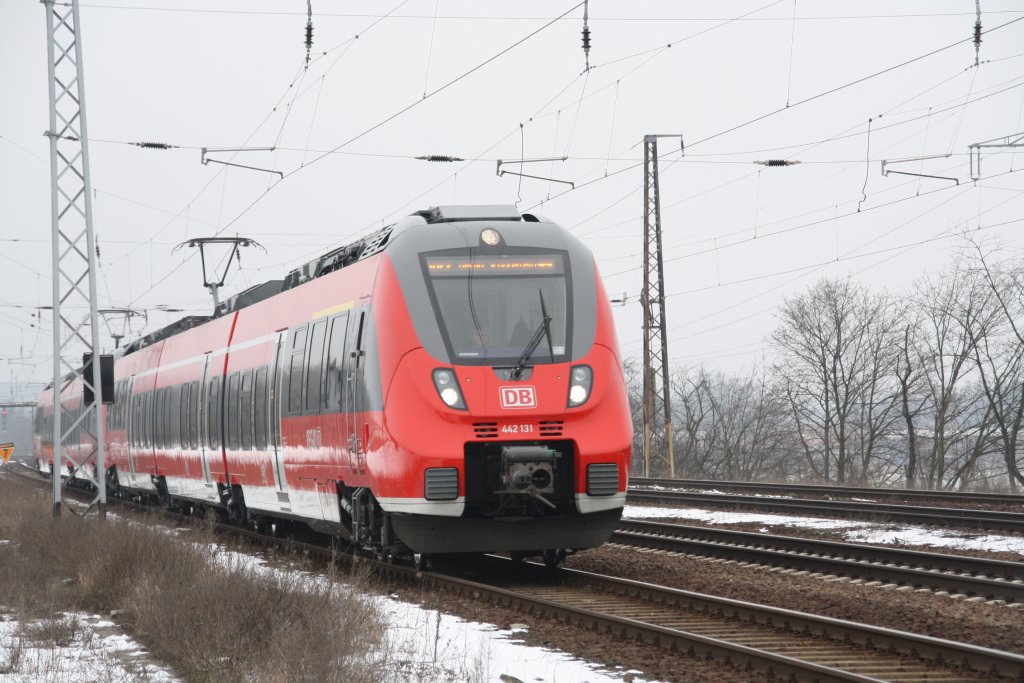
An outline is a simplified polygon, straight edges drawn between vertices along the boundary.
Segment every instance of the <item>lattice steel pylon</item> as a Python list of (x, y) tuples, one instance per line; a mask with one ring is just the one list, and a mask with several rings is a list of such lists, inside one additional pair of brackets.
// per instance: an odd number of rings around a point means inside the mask
[[(61, 475), (81, 472), (93, 482), (98, 493), (89, 508), (104, 514), (106, 505), (102, 383), (100, 377), (99, 333), (96, 293), (96, 260), (93, 228), (81, 42), (78, 0), (72, 0), (69, 7), (58, 7), (53, 0), (42, 0), (46, 13), (49, 87), (49, 129), (45, 134), (50, 140), (51, 181), (53, 317), (53, 515), (59, 517), (61, 509)], [(79, 377), (92, 388), (95, 398), (90, 406), (63, 408), (62, 391)], [(93, 448), (77, 460), (64, 450), (64, 443), (77, 431), (82, 434), (80, 442), (92, 443)], [(91, 353), (93, 361), (88, 368), (70, 360), (70, 353)], [(90, 311), (86, 317), (79, 314), (85, 307)]]
[(641, 301), (643, 308), (644, 351), (643, 402), (643, 455), (644, 477), (651, 477), (651, 459), (663, 460), (667, 466), (665, 473), (670, 477), (675, 476), (668, 362), (665, 316), (664, 279), (658, 172), (657, 138), (662, 137), (682, 137), (677, 135), (647, 135), (644, 139), (644, 227), (644, 280)]

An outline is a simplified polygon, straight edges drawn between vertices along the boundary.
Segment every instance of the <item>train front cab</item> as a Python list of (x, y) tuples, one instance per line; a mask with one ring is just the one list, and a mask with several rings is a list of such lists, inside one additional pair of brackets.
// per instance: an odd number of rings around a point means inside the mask
[[(520, 220), (517, 213), (504, 219), (443, 222), (404, 233), (402, 243), (392, 245), (379, 274), (375, 302), (382, 369), (397, 368), (385, 389), (384, 419), (395, 449), (375, 492), (400, 539), (415, 551), (425, 553), (506, 551), (517, 552), (587, 548), (602, 544), (617, 526), (624, 502), (632, 430), (610, 311), (590, 251), (554, 224)], [(400, 348), (403, 337), (420, 341), (416, 348)]]

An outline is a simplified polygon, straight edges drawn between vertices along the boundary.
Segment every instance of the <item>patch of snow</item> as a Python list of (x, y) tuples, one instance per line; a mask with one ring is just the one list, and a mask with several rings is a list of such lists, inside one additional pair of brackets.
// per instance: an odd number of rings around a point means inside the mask
[(793, 526), (814, 529), (829, 529), (842, 531), (848, 541), (876, 544), (928, 545), (955, 549), (970, 550), (1013, 552), (1024, 555), (1024, 537), (992, 534), (982, 532), (866, 522), (775, 514), (704, 510), (698, 508), (658, 507), (627, 504), (622, 517), (629, 519), (676, 518), (683, 522), (687, 520), (697, 520), (713, 524), (751, 523), (765, 525)]
[(75, 683), (81, 681), (110, 681), (114, 683), (181, 683), (169, 670), (147, 662), (130, 661), (129, 657), (140, 657), (149, 654), (135, 641), (117, 630), (114, 624), (98, 616), (81, 613), (64, 613), (63, 620), (74, 625), (73, 636), (66, 645), (31, 641), (24, 631), (40, 624), (36, 621), (25, 625), (9, 615), (0, 621), (0, 683), (28, 683), (34, 681), (44, 681), (56, 683)]
[(496, 682), (512, 680), (605, 683), (620, 682), (630, 673), (639, 682), (638, 672), (621, 669), (608, 669), (582, 660), (562, 651), (525, 644), (521, 639), (529, 627), (524, 623), (512, 624), (510, 629), (501, 629), (493, 625), (467, 621), (451, 615), (402, 602), (389, 596), (375, 600), (392, 625), (388, 635), (387, 649), (402, 666), (392, 674), (395, 681), (416, 680), (427, 681), (472, 680)]

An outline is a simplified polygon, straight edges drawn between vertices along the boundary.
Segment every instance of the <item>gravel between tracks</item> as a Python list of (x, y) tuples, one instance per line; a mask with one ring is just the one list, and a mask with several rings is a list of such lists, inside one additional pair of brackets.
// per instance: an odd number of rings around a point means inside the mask
[(777, 573), (752, 567), (744, 567), (611, 545), (569, 557), (565, 566), (740, 600), (748, 601), (959, 641), (1024, 654), (1024, 610), (980, 603), (969, 603), (927, 593), (908, 592)]

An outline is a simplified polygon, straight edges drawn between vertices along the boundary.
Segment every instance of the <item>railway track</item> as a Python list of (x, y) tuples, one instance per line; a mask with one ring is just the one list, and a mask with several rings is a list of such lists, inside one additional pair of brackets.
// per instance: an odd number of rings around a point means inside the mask
[(619, 544), (777, 567), (838, 577), (944, 592), (957, 596), (1010, 603), (1024, 603), (1024, 564), (1020, 563), (900, 549), (681, 525), (631, 520), (623, 520), (610, 541)]
[(866, 625), (567, 569), (545, 576), (539, 566), (529, 573), (509, 570), (511, 562), (494, 558), (476, 573), (487, 578), (476, 580), (432, 574), (424, 576), (424, 581), (437, 582), (436, 588), (488, 598), (506, 606), (545, 618), (550, 618), (700, 656), (713, 658), (800, 681), (979, 681), (992, 674), (992, 679), (1020, 680), (1024, 675), (1024, 656)]
[[(987, 680), (1024, 680), (1024, 656), (1017, 654), (925, 636), (649, 584), (565, 569), (551, 572), (541, 566), (488, 556), (483, 562), (431, 572), (420, 572), (410, 567), (363, 559), (359, 559), (392, 585), (396, 580), (473, 600), (485, 600), (539, 618), (553, 618), (567, 624), (655, 645), (673, 651), (770, 673), (789, 680), (820, 682), (937, 681), (948, 683)], [(323, 545), (273, 538), (228, 526), (230, 530), (272, 545), (285, 545), (328, 562), (340, 559), (338, 554)]]
[(955, 528), (982, 529), (1024, 533), (1024, 512), (1010, 512), (986, 510), (916, 506), (833, 500), (753, 497), (746, 495), (738, 495), (660, 490), (643, 490), (631, 488), (627, 494), (627, 501), (636, 504), (652, 504), (689, 505), (815, 516), (839, 517), (875, 521), (899, 522)]
[(893, 489), (792, 484), (694, 480), (630, 477), (630, 485), (639, 489), (658, 487), (697, 490), (710, 490), (752, 494), (801, 497), (822, 496), (857, 499), (872, 499), (878, 501), (931, 501), (955, 505), (1014, 506), (1024, 511), (1024, 495), (943, 491), (908, 489)]

